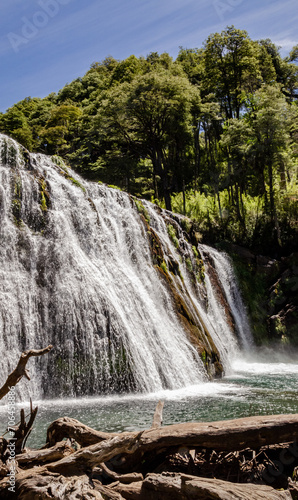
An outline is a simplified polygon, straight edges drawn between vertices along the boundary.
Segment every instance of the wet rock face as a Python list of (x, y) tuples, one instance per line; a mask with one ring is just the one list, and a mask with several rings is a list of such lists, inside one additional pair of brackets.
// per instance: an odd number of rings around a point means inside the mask
[(271, 336), (278, 339), (282, 342), (286, 344), (290, 343), (298, 345), (298, 254), (296, 253), (288, 257), (282, 259), (279, 263), (279, 269), (278, 278), (270, 288), (268, 305), (269, 313), (268, 325)]
[[(256, 330), (263, 328), (263, 334), (257, 339), (259, 343), (278, 342), (284, 347), (292, 345), (298, 346), (298, 254), (294, 253), (287, 257), (283, 257), (279, 260), (260, 255), (255, 255), (251, 252), (236, 245), (226, 245), (228, 251), (234, 258), (236, 262), (240, 262), (242, 267), (244, 266), (246, 273), (240, 268), (240, 274), (242, 277), (242, 288), (246, 290), (251, 296), (259, 292), (257, 284), (261, 290), (262, 294), (258, 302), (255, 306), (252, 302), (249, 308), (249, 312), (256, 326)], [(260, 325), (256, 325), (258, 320)], [(254, 310), (257, 306), (258, 310)]]

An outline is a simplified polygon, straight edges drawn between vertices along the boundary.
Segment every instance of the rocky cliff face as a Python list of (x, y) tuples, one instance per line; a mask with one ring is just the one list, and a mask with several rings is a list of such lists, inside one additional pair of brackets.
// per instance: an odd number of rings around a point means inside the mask
[(253, 328), (255, 339), (259, 344), (266, 343), (277, 343), (284, 347), (291, 346), (298, 346), (298, 254), (294, 253), (287, 257), (283, 257), (279, 260), (255, 254), (241, 247), (225, 243), (225, 248), (233, 258), (237, 269), (241, 285)]

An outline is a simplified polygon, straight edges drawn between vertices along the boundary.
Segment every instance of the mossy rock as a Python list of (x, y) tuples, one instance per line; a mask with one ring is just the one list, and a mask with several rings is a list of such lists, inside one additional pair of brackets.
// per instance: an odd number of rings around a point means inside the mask
[(133, 196), (131, 196), (131, 198), (133, 201), (138, 211), (145, 219), (148, 224), (150, 224), (150, 217), (148, 212), (144, 206), (141, 200)]

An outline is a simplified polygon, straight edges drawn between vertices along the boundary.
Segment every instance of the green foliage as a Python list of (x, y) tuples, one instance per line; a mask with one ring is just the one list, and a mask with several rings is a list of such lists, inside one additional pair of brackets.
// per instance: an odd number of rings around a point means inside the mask
[(199, 254), (196, 247), (194, 246), (192, 246), (192, 250), (196, 258), (199, 258)]
[(68, 176), (68, 178), (73, 184), (77, 186), (85, 193), (86, 191), (85, 187), (77, 180), (70, 176)]
[[(146, 57), (130, 56), (121, 62), (109, 56), (102, 61), (93, 63), (85, 75), (66, 85), (57, 94), (53, 93), (43, 99), (27, 97), (0, 115), (0, 131), (13, 137), (30, 150), (54, 155), (53, 160), (68, 176), (68, 171), (61, 158), (86, 177), (124, 190), (140, 198), (154, 199), (160, 205), (186, 215), (197, 222), (195, 231), (214, 243), (226, 238), (264, 252), (270, 251), (273, 256), (286, 254), (298, 248), (297, 225), (298, 91), (297, 46), (293, 47), (288, 57), (283, 58), (270, 39), (252, 41), (245, 31), (229, 26), (220, 33), (214, 33), (208, 37), (202, 48), (181, 48), (175, 61), (169, 54), (153, 52)], [(0, 153), (11, 165), (14, 161), (8, 144)]]
[(41, 191), (41, 207), (42, 211), (47, 211), (47, 206), (46, 199), (45, 195), (43, 191)]
[(194, 272), (193, 271), (193, 266), (190, 258), (188, 256), (185, 260), (185, 263), (187, 268), (190, 273)]
[(150, 218), (149, 214), (147, 210), (144, 206), (141, 200), (134, 197), (133, 198), (133, 199), (135, 203), (137, 209), (139, 213), (143, 215), (147, 222), (150, 223)]
[(192, 225), (192, 221), (191, 220), (186, 218), (187, 217), (182, 217), (180, 221), (181, 226), (185, 232), (189, 233), (191, 230)]
[(160, 265), (161, 269), (166, 273), (168, 273), (167, 265), (166, 265), (165, 261), (162, 261)]
[(53, 155), (51, 158), (54, 164), (58, 166), (67, 173), (68, 173), (68, 169), (63, 159), (63, 158), (58, 155)]
[(179, 242), (177, 237), (175, 228), (170, 224), (168, 224), (167, 227), (167, 229), (169, 236), (173, 243), (176, 248), (180, 247), (179, 246)]

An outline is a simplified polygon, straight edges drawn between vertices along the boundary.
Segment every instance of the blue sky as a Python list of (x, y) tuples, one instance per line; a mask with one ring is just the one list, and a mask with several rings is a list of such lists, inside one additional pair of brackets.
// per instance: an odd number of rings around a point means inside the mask
[(281, 52), (285, 57), (291, 48), (298, 43), (298, 17), (297, 0), (108, 0), (7, 0), (1, 2), (0, 19), (0, 62), (1, 66), (0, 93), (0, 111), (4, 111), (16, 102), (26, 97), (43, 97), (52, 92), (56, 92), (66, 84), (79, 76), (83, 76), (93, 62), (102, 60), (109, 55), (121, 60), (132, 54), (145, 56), (151, 52), (167, 52), (175, 58), (181, 46), (188, 48), (201, 47), (209, 34), (222, 31), (227, 26), (234, 24), (236, 28), (246, 29), (252, 39), (269, 38), (282, 47)]

